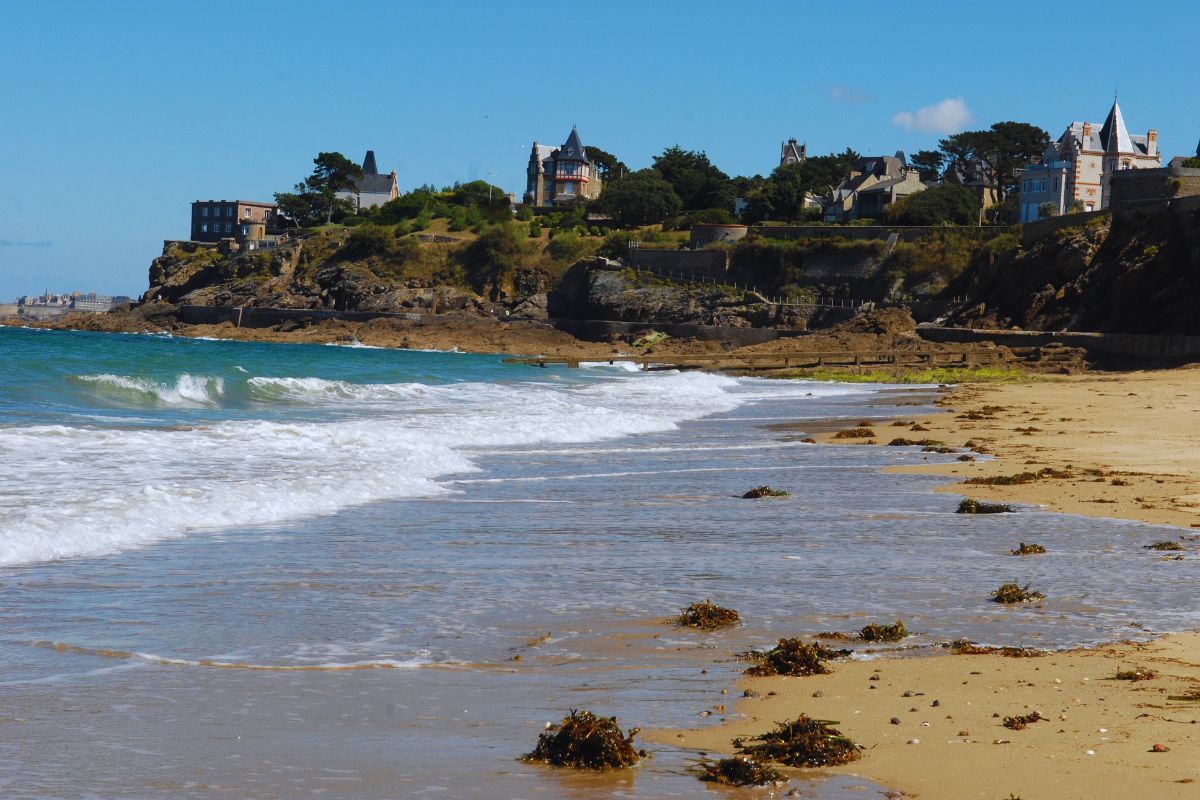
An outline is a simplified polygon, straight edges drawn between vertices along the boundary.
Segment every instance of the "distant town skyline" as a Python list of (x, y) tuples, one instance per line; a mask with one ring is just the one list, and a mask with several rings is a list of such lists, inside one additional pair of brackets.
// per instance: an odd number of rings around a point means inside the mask
[(1127, 4), (1099, 0), (1066, 16), (1031, 1), (980, 9), (940, 0), (895, 7), (876, 2), (850, 8), (769, 1), (738, 7), (713, 2), (609, 3), (599, 9), (551, 3), (512, 7), (465, 1), (451, 15), (434, 6), (292, 3), (284, 14), (265, 6), (238, 9), (234, 36), (212, 36), (220, 22), (212, 7), (134, 3), (51, 2), (8, 6), (0, 33), (0, 91), (7, 123), (0, 127), (0, 299), (40, 293), (48, 286), (84, 286), (99, 293), (139, 295), (163, 239), (187, 237), (190, 204), (197, 199), (268, 200), (306, 175), (316, 152), (336, 150), (357, 161), (370, 148), (405, 190), (484, 178), (521, 197), (531, 142), (559, 145), (576, 124), (585, 144), (606, 149), (637, 170), (670, 145), (702, 150), (729, 175), (768, 174), (779, 162), (780, 143), (794, 136), (812, 156), (851, 147), (870, 155), (931, 149), (947, 134), (1010, 119), (1041, 125), (1056, 139), (1071, 121), (1101, 121), (1117, 91), (1132, 134), (1157, 127), (1163, 158), (1196, 152), (1200, 118), (1194, 83), (1200, 57), (1171, 34), (1200, 24), (1200, 7), (1186, 0), (1147, 2), (1129, 16)]

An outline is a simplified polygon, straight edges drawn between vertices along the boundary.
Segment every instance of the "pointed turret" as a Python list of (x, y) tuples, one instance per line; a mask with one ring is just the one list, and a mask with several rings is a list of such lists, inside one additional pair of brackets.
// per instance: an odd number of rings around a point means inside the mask
[(568, 138), (559, 151), (559, 160), (581, 161), (590, 164), (590, 160), (587, 158), (586, 151), (580, 140), (577, 130), (574, 126)]
[(369, 149), (366, 153), (362, 166), (363, 173), (366, 175), (377, 175), (378, 173), (374, 151)]
[(1135, 153), (1132, 140), (1127, 130), (1118, 102), (1114, 98), (1114, 103), (1106, 120), (1100, 132), (1100, 141), (1106, 153)]

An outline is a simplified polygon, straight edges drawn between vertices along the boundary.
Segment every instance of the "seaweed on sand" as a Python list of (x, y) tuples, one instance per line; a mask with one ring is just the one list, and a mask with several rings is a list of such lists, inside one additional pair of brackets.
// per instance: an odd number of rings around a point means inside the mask
[(787, 497), (791, 495), (785, 490), (778, 490), (766, 485), (753, 488), (742, 495), (742, 499), (757, 499), (769, 497)]
[(824, 663), (829, 660), (849, 655), (850, 651), (829, 649), (817, 643), (806, 644), (799, 638), (780, 638), (777, 646), (767, 651), (749, 651), (739, 656), (758, 663), (746, 670), (745, 674), (755, 676), (806, 676), (820, 674), (826, 674), (831, 671)]
[(1159, 551), (1181, 551), (1185, 549), (1183, 546), (1176, 542), (1167, 540), (1154, 543), (1153, 544), (1144, 546), (1147, 549)]
[(601, 770), (633, 766), (647, 756), (646, 751), (633, 748), (632, 740), (640, 729), (634, 728), (624, 735), (618, 726), (615, 718), (598, 717), (589, 711), (572, 709), (560, 724), (552, 726), (540, 735), (534, 751), (522, 757), (523, 761), (586, 769)]
[(870, 624), (861, 629), (860, 638), (865, 641), (872, 642), (898, 642), (910, 635), (903, 621), (898, 620), (893, 624)]
[(833, 439), (845, 439), (860, 438), (865, 439), (875, 437), (875, 432), (870, 427), (859, 427), (841, 430), (834, 434)]
[(989, 503), (968, 498), (964, 498), (960, 503), (955, 513), (964, 514), (981, 514), (1014, 513), (1015, 509), (1011, 505)]
[(779, 723), (775, 730), (747, 739), (735, 739), (733, 743), (743, 753), (751, 757), (775, 762), (794, 767), (820, 767), (844, 764), (861, 757), (861, 747), (833, 727), (838, 722), (812, 719), (803, 714), (798, 718), (789, 722)]
[(700, 779), (724, 785), (741, 786), (760, 786), (786, 782), (787, 777), (769, 765), (745, 756), (736, 756), (722, 759), (717, 762), (700, 762)]
[(1157, 677), (1157, 673), (1152, 670), (1147, 668), (1138, 667), (1132, 670), (1118, 671), (1113, 678), (1116, 680), (1125, 680), (1135, 682), (1150, 680)]
[(1045, 598), (1042, 593), (1035, 591), (1030, 591), (1030, 584), (1026, 584), (1023, 588), (1016, 580), (1002, 585), (995, 591), (992, 599), (996, 602), (1008, 604), (1022, 603)]
[(736, 610), (724, 608), (706, 600), (700, 603), (692, 603), (678, 615), (676, 622), (679, 626), (700, 628), (706, 630), (711, 630), (737, 624), (740, 620), (739, 614)]
[(1044, 721), (1046, 718), (1041, 715), (1036, 710), (1027, 715), (1009, 716), (1003, 719), (1003, 726), (1012, 730), (1023, 730), (1030, 724), (1039, 721)]
[(946, 446), (945, 442), (938, 440), (927, 438), (916, 440), (903, 437), (897, 437), (889, 442), (887, 446), (917, 446), (933, 448), (941, 448)]
[(980, 645), (974, 643), (966, 639), (960, 639), (950, 643), (951, 652), (956, 655), (977, 655), (996, 654), (1007, 657), (1017, 658), (1040, 657), (1046, 655), (1045, 652), (1033, 648), (1015, 647), (1009, 646), (999, 647)]
[(1021, 542), (1018, 548), (1010, 551), (1010, 554), (1014, 556), (1021, 556), (1037, 554), (1043, 554), (1047, 552), (1045, 547), (1038, 544), (1032, 543), (1028, 544)]

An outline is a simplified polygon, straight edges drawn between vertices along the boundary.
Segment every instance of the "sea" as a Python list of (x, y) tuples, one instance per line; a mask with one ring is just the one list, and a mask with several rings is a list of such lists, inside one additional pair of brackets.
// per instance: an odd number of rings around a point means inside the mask
[[(1153, 526), (1048, 513), (1034, 507), (995, 517), (954, 514), (960, 496), (932, 491), (940, 478), (883, 471), (885, 467), (952, 460), (911, 447), (823, 446), (803, 441), (811, 429), (932, 412), (933, 387), (838, 384), (639, 369), (624, 362), (536, 368), (486, 355), (35, 330), (0, 330), (0, 791), (4, 798), (651, 798), (712, 796), (693, 773), (701, 754), (658, 745), (637, 769), (594, 775), (521, 762), (546, 726), (578, 708), (617, 718), (624, 728), (711, 726), (734, 711), (741, 651), (770, 646), (776, 639), (903, 619), (915, 635), (905, 642), (913, 658), (961, 636), (983, 643), (1056, 648), (1197, 628), (1193, 587), (1146, 545), (1165, 536)], [(714, 634), (681, 630), (669, 621), (691, 602), (707, 599), (739, 610), (745, 623)], [(882, 797), (885, 789), (857, 777), (817, 775), (790, 783), (796, 797)], [(1040, 607), (1010, 608), (987, 602), (992, 589), (1013, 578), (1047, 592)], [(765, 484), (791, 492), (785, 499), (743, 500), (744, 491)], [(1007, 553), (1021, 541), (1046, 545), (1048, 555), (1017, 560)], [(764, 796), (762, 790), (721, 790), (728, 798)]]

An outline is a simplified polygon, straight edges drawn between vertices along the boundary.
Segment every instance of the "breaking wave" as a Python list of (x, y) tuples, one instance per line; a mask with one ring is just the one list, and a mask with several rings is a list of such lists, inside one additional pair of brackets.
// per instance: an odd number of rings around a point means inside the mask
[(106, 374), (71, 376), (67, 378), (102, 401), (155, 407), (210, 407), (218, 405), (225, 392), (225, 381), (220, 377), (185, 374), (180, 375), (170, 384), (145, 378)]

